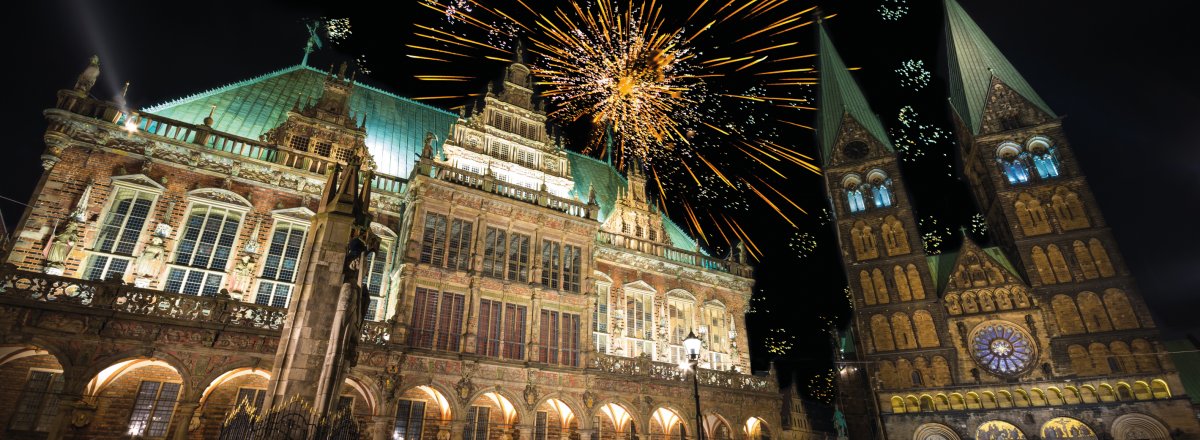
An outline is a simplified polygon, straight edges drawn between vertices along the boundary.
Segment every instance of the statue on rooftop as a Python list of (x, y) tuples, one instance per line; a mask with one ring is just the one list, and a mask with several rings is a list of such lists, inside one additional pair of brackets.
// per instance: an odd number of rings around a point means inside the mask
[(83, 70), (77, 79), (74, 88), (74, 90), (83, 94), (88, 94), (93, 87), (99, 75), (99, 59), (97, 55), (93, 55), (88, 66)]

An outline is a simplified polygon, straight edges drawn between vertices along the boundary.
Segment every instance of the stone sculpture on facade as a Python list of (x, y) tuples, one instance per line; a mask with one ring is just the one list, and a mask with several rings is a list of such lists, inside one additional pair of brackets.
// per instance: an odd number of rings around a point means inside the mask
[(156, 234), (152, 236), (141, 253), (135, 261), (133, 273), (136, 277), (135, 284), (139, 287), (146, 287), (152, 279), (156, 278), (161, 270), (166, 259), (167, 252), (165, 248), (163, 237)]
[(235, 264), (230, 279), (230, 293), (236, 298), (243, 297), (249, 290), (251, 284), (255, 277), (255, 272), (257, 264), (252, 254), (243, 254)]
[(93, 55), (88, 66), (82, 71), (77, 80), (73, 89), (77, 92), (84, 94), (89, 93), (96, 81), (100, 72), (99, 65), (99, 59), (97, 55)]

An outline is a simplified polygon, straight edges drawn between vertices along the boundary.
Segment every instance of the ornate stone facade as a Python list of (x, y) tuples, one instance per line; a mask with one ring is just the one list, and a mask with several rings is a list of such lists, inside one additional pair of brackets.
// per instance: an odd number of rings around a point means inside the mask
[[(865, 426), (855, 438), (934, 440), (1036, 438), (1174, 439), (1200, 438), (1200, 425), (1147, 309), (1106, 225), (1057, 118), (954, 1), (946, 0), (952, 91), (964, 171), (997, 246), (982, 248), (964, 234), (962, 247), (956, 252), (926, 256), (889, 139), (863, 128), (876, 125), (852, 79), (839, 73), (822, 74), (822, 84), (839, 84), (847, 111), (839, 113), (824, 105), (822, 117), (840, 121), (828, 147), (826, 186), (833, 204), (855, 310), (853, 367), (843, 382), (848, 394), (868, 390), (869, 406), (850, 404)], [(822, 71), (844, 69), (831, 46), (822, 46)], [(892, 180), (871, 179), (872, 173)]]
[[(649, 204), (635, 177), (627, 182), (609, 165), (559, 149), (546, 132), (545, 117), (532, 98), (529, 68), (514, 62), (499, 86), (446, 133), (431, 125), (419, 151), (374, 143), (378, 132), (354, 107), (369, 90), (345, 76), (303, 67), (161, 106), (161, 112), (204, 119), (187, 122), (149, 112), (127, 113), (72, 89), (60, 92), (57, 106), (47, 111), (45, 174), (34, 192), (0, 276), (0, 377), (12, 385), (0, 391), (0, 438), (216, 438), (227, 413), (239, 402), (262, 409), (277, 373), (272, 363), (283, 344), (322, 345), (299, 336), (280, 337), (309, 279), (300, 262), (341, 262), (325, 248), (306, 249), (306, 238), (331, 225), (319, 199), (336, 167), (358, 158), (413, 154), (419, 156), (406, 177), (363, 173), (363, 188), (370, 187), (371, 232), (381, 240), (378, 250), (354, 264), (368, 295), (359, 341), (335, 407), (348, 404), (370, 438), (503, 440), (688, 438), (696, 432), (689, 371), (680, 369), (680, 332), (695, 331), (706, 341), (698, 373), (707, 439), (818, 438), (791, 396), (788, 412), (773, 375), (750, 375), (744, 316), (753, 281), (750, 267), (737, 260), (706, 257)], [(262, 133), (217, 131), (216, 126), (252, 126), (253, 115), (208, 106), (227, 97), (223, 93), (292, 107)], [(658, 230), (600, 230), (618, 192), (628, 195), (621, 208)], [(290, 83), (324, 84), (312, 104), (262, 92), (287, 89)], [(423, 120), (415, 114), (379, 121), (382, 125)], [(290, 380), (308, 380), (303, 368), (291, 368)]]

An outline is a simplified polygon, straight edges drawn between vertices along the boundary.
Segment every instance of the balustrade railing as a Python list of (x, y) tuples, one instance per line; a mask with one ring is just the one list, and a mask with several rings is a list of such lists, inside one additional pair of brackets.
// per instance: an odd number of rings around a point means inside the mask
[(17, 270), (4, 270), (0, 275), (0, 297), (80, 306), (154, 317), (268, 330), (281, 330), (285, 321), (287, 309), (242, 302), (238, 300), (170, 293), (134, 287), (113, 282), (89, 281)]
[(419, 169), (427, 170), (434, 169), (429, 175), (438, 180), (445, 181), (499, 195), (508, 198), (538, 205), (581, 218), (595, 219), (597, 208), (576, 200), (557, 196), (546, 191), (532, 189), (524, 186), (498, 180), (493, 176), (481, 174), (458, 168), (445, 164), (434, 164), (427, 159), (423, 159), (418, 165)]
[(386, 345), (390, 343), (391, 339), (391, 325), (386, 322), (378, 322), (368, 321), (363, 323), (362, 333), (360, 341), (362, 344), (379, 345)]
[[(670, 381), (685, 381), (690, 380), (690, 372), (678, 365), (670, 363), (655, 362), (646, 357), (631, 358), (595, 353), (591, 353), (588, 368), (618, 375), (647, 377), (652, 379)], [(777, 392), (778, 388), (775, 377), (771, 375), (765, 376), (749, 375), (733, 371), (712, 370), (700, 368), (698, 377), (701, 385), (715, 387), (763, 392)]]
[(689, 265), (745, 277), (752, 276), (750, 266), (733, 261), (709, 257), (702, 254), (681, 249), (637, 237), (603, 231), (598, 231), (597, 242), (601, 244), (629, 249), (663, 258), (673, 262)]

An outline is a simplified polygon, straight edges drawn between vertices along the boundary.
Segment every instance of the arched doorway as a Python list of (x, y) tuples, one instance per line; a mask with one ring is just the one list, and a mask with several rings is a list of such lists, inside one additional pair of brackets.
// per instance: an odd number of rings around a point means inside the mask
[(623, 405), (616, 403), (606, 403), (598, 408), (594, 426), (597, 440), (629, 440), (636, 439), (638, 434), (635, 420), (629, 410)]
[(0, 427), (19, 435), (39, 436), (51, 430), (59, 410), (59, 398), (64, 386), (63, 368), (54, 355), (38, 347), (20, 345), (16, 346), (0, 347), (0, 377), (21, 378), (0, 388), (0, 407), (11, 408), (11, 416), (7, 422), (7, 426)]
[(449, 424), (452, 419), (452, 413), (449, 402), (443, 393), (427, 385), (421, 385), (409, 389), (402, 393), (398, 400), (393, 429), (392, 439), (415, 440), (432, 440), (437, 438), (437, 433), (442, 429), (449, 429)]
[(918, 427), (914, 432), (913, 440), (960, 440), (960, 437), (948, 426), (936, 423), (928, 423)]
[(649, 430), (649, 435), (652, 440), (686, 440), (687, 436), (687, 430), (685, 421), (678, 412), (664, 407), (660, 407), (654, 411), (651, 415)]
[(747, 419), (745, 427), (746, 438), (749, 440), (771, 440), (771, 431), (764, 419), (757, 417), (752, 417)]
[(731, 440), (733, 432), (727, 420), (717, 414), (709, 413), (704, 416), (706, 440)]
[(181, 429), (172, 425), (176, 407), (186, 392), (181, 375), (175, 367), (163, 360), (155, 358), (136, 358), (118, 362), (105, 368), (95, 375), (85, 388), (84, 399), (98, 408), (88, 428), (88, 437), (103, 434), (122, 434), (134, 437), (165, 437), (171, 429)]

